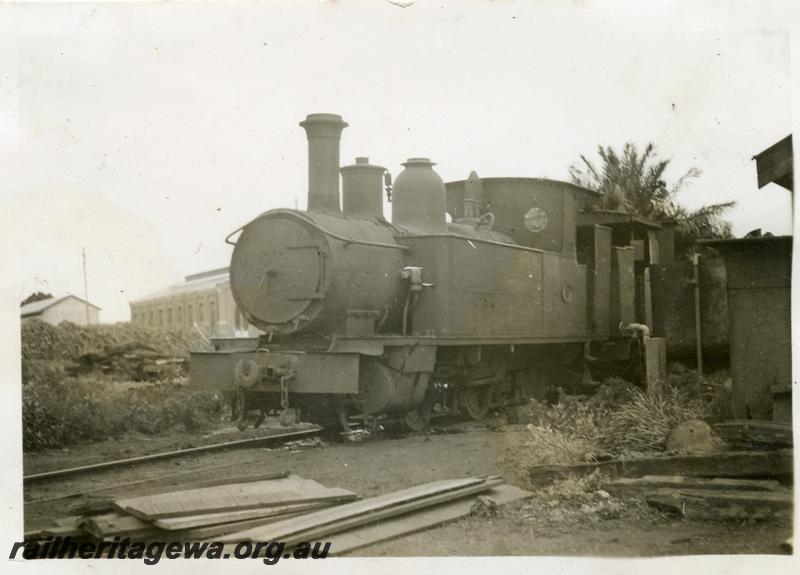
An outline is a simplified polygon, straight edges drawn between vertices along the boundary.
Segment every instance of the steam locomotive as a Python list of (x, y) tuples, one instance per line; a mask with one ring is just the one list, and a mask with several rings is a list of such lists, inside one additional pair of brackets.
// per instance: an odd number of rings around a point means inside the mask
[[(434, 413), (460, 413), (480, 421), (491, 408), (522, 402), (557, 385), (592, 386), (593, 373), (614, 362), (642, 371), (647, 356), (663, 361), (663, 345), (646, 328), (649, 288), (636, 281), (659, 251), (658, 236), (644, 224), (594, 209), (598, 192), (569, 183), (539, 178), (479, 178), (473, 171), (466, 180), (443, 183), (429, 158), (409, 158), (393, 183), (386, 169), (357, 157), (354, 164), (340, 168), (340, 136), (347, 123), (335, 114), (311, 114), (301, 124), (308, 138), (308, 210), (275, 209), (261, 214), (234, 233), (229, 283), (237, 306), (248, 322), (263, 331), (257, 340), (215, 339), (215, 351), (192, 354), (190, 373), (193, 384), (237, 390), (242, 428), (250, 406), (276, 410), (285, 424), (301, 419), (326, 424), (339, 422), (347, 431), (355, 420), (370, 424), (382, 418), (397, 419), (413, 430), (425, 429)], [(391, 199), (391, 223), (383, 215), (384, 191)]]

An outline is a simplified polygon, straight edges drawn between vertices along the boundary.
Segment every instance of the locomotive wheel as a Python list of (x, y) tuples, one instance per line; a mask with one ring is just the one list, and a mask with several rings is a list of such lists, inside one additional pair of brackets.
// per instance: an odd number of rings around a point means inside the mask
[(403, 419), (403, 423), (406, 428), (411, 431), (418, 432), (424, 431), (428, 426), (431, 419), (433, 407), (433, 402), (429, 391), (421, 403), (413, 410), (406, 413)]
[(459, 403), (470, 418), (476, 421), (482, 421), (488, 413), (490, 407), (492, 394), (492, 389), (491, 385), (474, 386), (463, 387), (459, 395)]

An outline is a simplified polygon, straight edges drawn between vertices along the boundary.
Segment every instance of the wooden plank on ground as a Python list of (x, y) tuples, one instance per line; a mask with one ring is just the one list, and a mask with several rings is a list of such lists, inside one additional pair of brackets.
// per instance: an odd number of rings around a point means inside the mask
[(42, 535), (56, 537), (56, 536), (69, 537), (76, 537), (85, 535), (82, 525), (84, 521), (84, 518), (79, 516), (69, 516), (61, 518), (55, 520), (54, 525), (42, 529), (41, 531)]
[[(83, 495), (87, 497), (85, 501), (70, 508), (70, 512), (81, 515), (90, 515), (109, 512), (115, 509), (114, 500), (120, 496), (95, 494), (94, 491), (118, 490), (123, 488), (127, 490), (139, 484), (151, 483), (155, 481), (161, 481), (160, 485), (149, 488), (139, 489), (137, 494), (126, 493), (126, 499), (164, 493), (164, 486), (179, 486), (183, 484), (192, 489), (242, 483), (280, 479), (289, 477), (289, 472), (271, 472), (227, 478), (221, 478), (202, 480), (195, 480), (187, 485), (185, 476), (195, 477), (197, 473), (207, 470), (198, 470), (169, 475), (163, 478), (149, 479), (111, 486), (90, 492), (78, 493), (66, 496), (62, 496), (56, 499)], [(43, 499), (35, 502), (47, 501)]]
[(750, 420), (731, 420), (713, 425), (714, 431), (729, 444), (746, 447), (750, 446), (791, 447), (793, 443), (792, 425), (788, 424), (770, 421)]
[(545, 484), (570, 475), (585, 476), (597, 471), (614, 476), (623, 476), (636, 477), (650, 475), (681, 475), (697, 477), (790, 477), (793, 470), (792, 451), (788, 449), (775, 450), (726, 452), (703, 455), (685, 455), (609, 461), (572, 465), (549, 465), (533, 466), (529, 468), (529, 477), (533, 484)]
[[(268, 523), (287, 518), (299, 516), (300, 512), (276, 517), (266, 518), (259, 518), (216, 525), (200, 527), (192, 529), (177, 531), (167, 531), (155, 529), (148, 533), (143, 533), (135, 537), (130, 537), (131, 541), (151, 541), (155, 539), (171, 540), (176, 541), (188, 541), (199, 542), (216, 540), (217, 537), (238, 531), (258, 526), (262, 526)], [(111, 536), (103, 538), (103, 541), (114, 542), (114, 537)]]
[(783, 491), (787, 489), (777, 481), (773, 480), (740, 479), (730, 478), (705, 478), (678, 476), (663, 476), (651, 475), (638, 478), (620, 478), (602, 483), (602, 489), (612, 493), (626, 493), (663, 488), (696, 488), (726, 490), (777, 491)]
[(42, 534), (46, 537), (67, 537), (78, 538), (86, 535), (86, 533), (81, 527), (57, 526), (52, 526), (42, 530)]
[(219, 512), (320, 501), (337, 502), (356, 500), (356, 496), (353, 492), (338, 488), (327, 488), (314, 481), (292, 475), (283, 479), (228, 485), (166, 493), (114, 501), (116, 508), (146, 520), (151, 520), (184, 515), (195, 515)]
[(262, 518), (272, 517), (311, 511), (330, 506), (335, 503), (322, 501), (320, 502), (305, 503), (284, 506), (250, 509), (226, 512), (164, 518), (154, 521), (154, 525), (159, 528), (171, 531), (189, 529), (205, 526)]
[[(287, 478), (291, 475), (288, 471), (282, 471), (276, 472), (272, 471), (225, 478), (221, 477), (197, 480), (196, 477), (199, 471), (194, 472), (189, 472), (194, 478), (187, 484), (184, 478), (178, 479), (179, 476), (187, 475), (186, 473), (176, 474), (167, 481), (161, 482), (159, 491), (163, 491), (164, 485), (176, 486), (183, 485), (191, 486), (191, 488), (202, 488), (233, 484), (247, 483)], [(150, 480), (142, 480), (145, 482)]]
[(262, 517), (246, 520), (216, 525), (199, 527), (187, 530), (163, 532), (160, 533), (168, 533), (173, 540), (189, 541), (201, 541), (216, 540), (220, 537), (228, 534), (245, 530), (257, 527), (262, 527), (268, 524), (300, 516), (306, 512), (304, 512), (271, 517)]
[(129, 515), (117, 513), (110, 513), (106, 514), (87, 518), (83, 524), (83, 529), (98, 539), (112, 538), (116, 536), (124, 537), (139, 538), (155, 534), (157, 531), (151, 523), (143, 521), (138, 518)]
[(332, 488), (323, 492), (304, 492), (296, 490), (291, 490), (261, 493), (221, 494), (212, 498), (198, 498), (161, 503), (157, 505), (141, 504), (132, 504), (116, 502), (117, 507), (134, 516), (150, 521), (165, 518), (180, 516), (221, 512), (227, 509), (239, 510), (268, 507), (269, 506), (280, 507), (292, 504), (319, 502), (336, 503), (352, 501), (358, 498), (353, 492), (338, 488)]
[(415, 486), (410, 488), (310, 513), (294, 519), (275, 523), (264, 528), (257, 528), (234, 533), (218, 540), (226, 542), (251, 541), (285, 541), (288, 536), (353, 517), (373, 514), (380, 510), (390, 507), (439, 494), (485, 483), (486, 478), (468, 478), (452, 480), (442, 480)]
[[(327, 540), (331, 542), (330, 555), (342, 555), (366, 546), (425, 530), (469, 515), (476, 498), (468, 497), (414, 512), (376, 523), (366, 525), (330, 536)], [(502, 505), (532, 496), (531, 493), (507, 484), (500, 484), (484, 494), (494, 500), (497, 505)]]
[(293, 545), (302, 541), (318, 541), (328, 537), (333, 534), (349, 529), (395, 517), (407, 513), (415, 512), (455, 500), (469, 498), (474, 495), (481, 494), (494, 487), (501, 485), (503, 480), (498, 478), (487, 481), (483, 483), (396, 505), (367, 514), (348, 518), (304, 531), (288, 536), (284, 542), (288, 545)]
[(654, 507), (692, 519), (736, 520), (749, 519), (768, 519), (773, 518), (790, 519), (792, 515), (792, 504), (793, 498), (791, 492), (735, 491), (727, 491), (692, 489), (660, 489), (646, 495), (646, 501)]
[(110, 497), (89, 495), (86, 500), (79, 504), (70, 507), (69, 512), (86, 516), (108, 513), (114, 510), (114, 500)]

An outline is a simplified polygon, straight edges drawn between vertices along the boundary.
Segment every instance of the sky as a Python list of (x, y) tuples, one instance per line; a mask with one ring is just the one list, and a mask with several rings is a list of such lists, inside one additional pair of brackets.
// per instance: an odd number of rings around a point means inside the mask
[(364, 155), (396, 176), (407, 157), (431, 157), (444, 181), (465, 178), (472, 169), (482, 176), (529, 176), (568, 180), (568, 167), (583, 154), (595, 155), (596, 146), (654, 142), (661, 157), (672, 159), (666, 178), (672, 182), (694, 166), (703, 172), (678, 198), (688, 207), (732, 200), (738, 204), (728, 213), (737, 237), (757, 227), (776, 234), (791, 233), (791, 195), (773, 184), (758, 191), (752, 156), (791, 133), (791, 44), (784, 3), (663, 2), (644, 8), (642, 2), (416, 2), (405, 9), (388, 2), (320, 2), (316, 0), (251, 4), (119, 4), (0, 6), (0, 141), (0, 224), (8, 237), (0, 264), (4, 306), (15, 306), (32, 291), (84, 294), (80, 251), (86, 250), (89, 300), (100, 306), (102, 322), (129, 320), (129, 301), (182, 280), (185, 275), (228, 265), (231, 248), (223, 242), (226, 235), (268, 208), (305, 206), (307, 186), (306, 136), (297, 123), (313, 112), (339, 113), (351, 125), (342, 133), (342, 164)]

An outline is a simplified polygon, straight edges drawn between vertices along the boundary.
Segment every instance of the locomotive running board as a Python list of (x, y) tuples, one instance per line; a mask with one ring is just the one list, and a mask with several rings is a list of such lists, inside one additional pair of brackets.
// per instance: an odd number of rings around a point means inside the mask
[(551, 344), (585, 343), (589, 341), (606, 341), (608, 336), (589, 334), (582, 337), (554, 338), (488, 337), (452, 337), (430, 336), (376, 336), (367, 338), (334, 336), (328, 349), (327, 353), (356, 353), (371, 356), (379, 356), (384, 353), (385, 347), (426, 345), (427, 346), (463, 346), (486, 345), (518, 345)]

